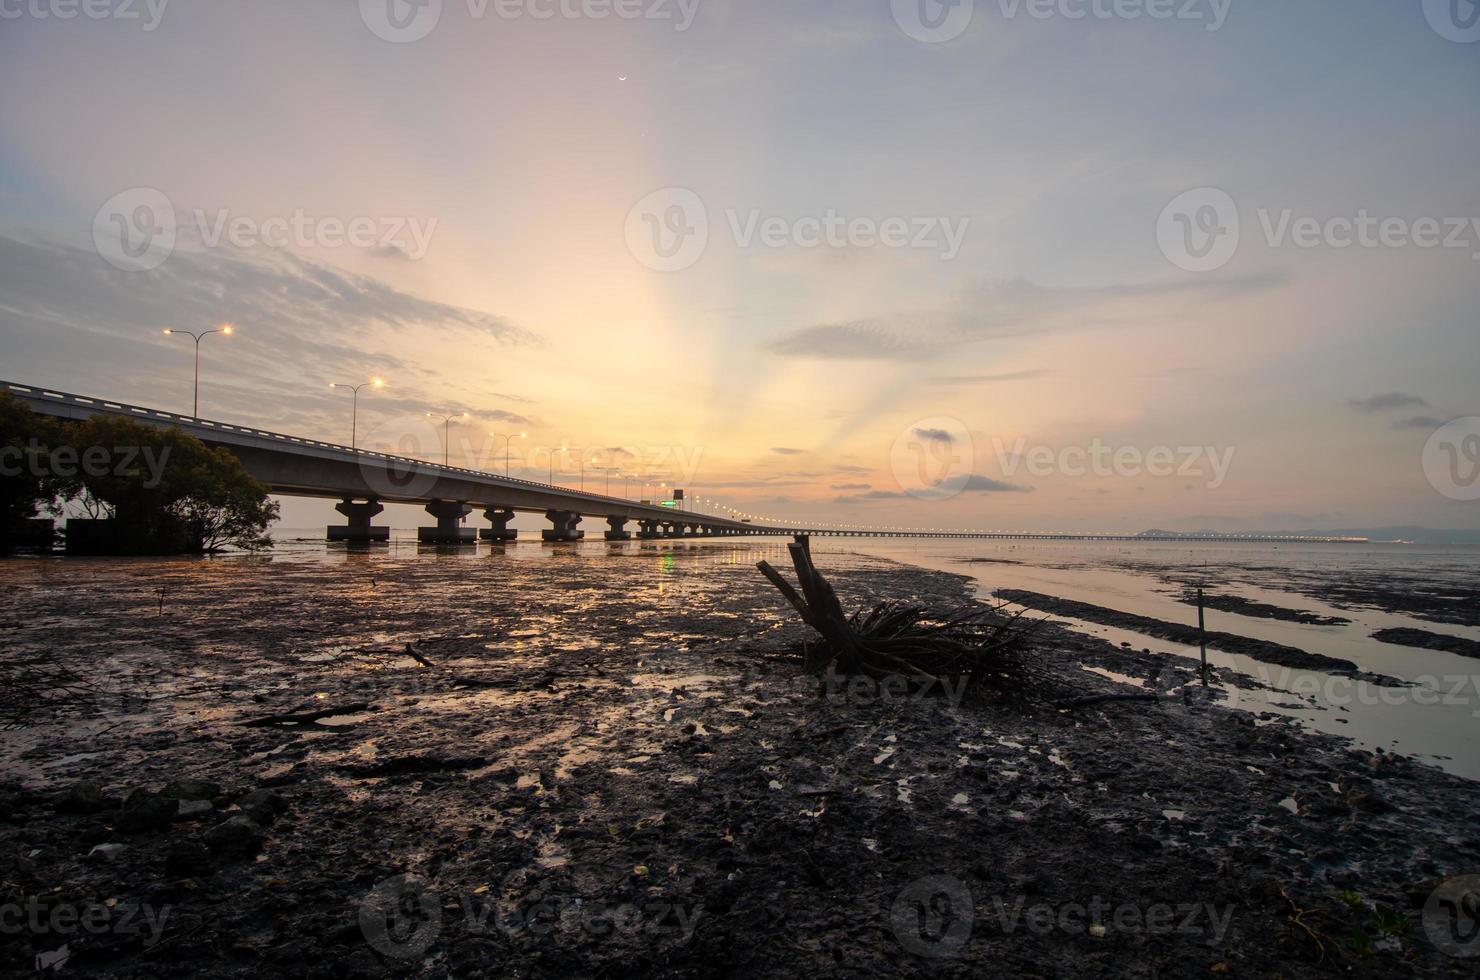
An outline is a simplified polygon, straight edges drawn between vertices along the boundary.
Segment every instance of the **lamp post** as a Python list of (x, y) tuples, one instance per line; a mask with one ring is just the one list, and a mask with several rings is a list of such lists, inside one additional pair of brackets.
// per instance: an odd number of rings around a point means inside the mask
[[(506, 479), (509, 475), (509, 466), (510, 444), (510, 439), (516, 436), (512, 435), (504, 435), (491, 431), (490, 435), (496, 438), (503, 438), (505, 442), (505, 461)], [(516, 435), (521, 439), (527, 437), (527, 433), (521, 432)]]
[(192, 417), (198, 418), (199, 369), (200, 343), (204, 336), (217, 333), (229, 336), (235, 331), (231, 324), (224, 324), (217, 328), (197, 333), (169, 328), (164, 328), (162, 332), (166, 335), (182, 334), (191, 337), (195, 344), (194, 386), (194, 399)]
[(357, 441), (357, 402), (359, 390), (364, 387), (371, 386), (378, 389), (384, 386), (384, 380), (377, 377), (370, 381), (355, 385), (344, 383), (330, 383), (331, 389), (344, 388), (352, 390), (352, 430), (351, 449), (355, 450)]
[[(610, 497), (611, 481), (611, 475), (614, 470), (614, 467), (596, 467), (597, 471), (605, 473), (605, 495)], [(592, 462), (594, 463), (596, 459), (593, 455)]]
[(434, 413), (428, 412), (426, 417), (433, 418), (442, 418), (444, 421), (444, 466), (447, 466), (449, 461), (449, 454), (450, 438), (449, 431), (450, 421), (455, 418), (462, 419), (466, 419), (470, 416), (465, 412), (458, 414), (440, 416)]

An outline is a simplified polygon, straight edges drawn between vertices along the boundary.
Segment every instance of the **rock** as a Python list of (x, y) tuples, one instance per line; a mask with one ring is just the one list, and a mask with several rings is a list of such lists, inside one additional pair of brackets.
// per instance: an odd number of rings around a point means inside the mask
[(55, 812), (81, 814), (94, 813), (104, 808), (106, 804), (98, 784), (90, 782), (78, 782), (59, 795), (54, 804)]
[(128, 848), (126, 844), (110, 842), (96, 845), (86, 854), (86, 859), (90, 861), (111, 861)]
[(192, 800), (212, 800), (222, 795), (222, 787), (218, 784), (207, 780), (197, 779), (172, 780), (159, 792), (159, 796), (179, 801)]
[(247, 794), (237, 802), (242, 811), (254, 821), (263, 826), (270, 826), (278, 816), (288, 809), (286, 801), (278, 794), (266, 789), (257, 789)]
[(142, 832), (166, 826), (174, 819), (177, 811), (177, 801), (143, 791), (136, 791), (128, 797), (115, 823), (117, 828), (126, 832)]
[(209, 799), (179, 799), (176, 817), (182, 820), (191, 820), (210, 815), (214, 812), (214, 807)]
[(244, 857), (255, 855), (265, 843), (266, 835), (262, 828), (249, 817), (244, 815), (236, 815), (229, 818), (206, 833), (205, 841), (213, 853), (229, 856)]
[(171, 877), (191, 877), (209, 874), (212, 869), (211, 857), (207, 848), (197, 840), (184, 840), (172, 844), (165, 858), (165, 866), (166, 874)]

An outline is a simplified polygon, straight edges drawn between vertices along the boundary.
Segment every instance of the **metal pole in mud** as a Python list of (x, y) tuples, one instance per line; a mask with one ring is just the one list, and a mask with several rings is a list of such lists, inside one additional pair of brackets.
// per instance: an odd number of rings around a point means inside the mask
[(1208, 676), (1204, 620), (1203, 589), (1199, 586), (1197, 592), (1198, 625), (1201, 660), (1201, 676), (1202, 686), (1208, 687)]

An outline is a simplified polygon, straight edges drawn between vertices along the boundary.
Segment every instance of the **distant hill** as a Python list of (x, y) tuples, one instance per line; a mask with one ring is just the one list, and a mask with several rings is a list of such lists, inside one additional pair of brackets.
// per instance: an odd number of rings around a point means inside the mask
[(1376, 542), (1407, 541), (1419, 544), (1439, 544), (1480, 545), (1480, 530), (1452, 529), (1438, 529), (1415, 526), (1385, 526), (1387, 527), (1221, 532), (1208, 530), (1192, 531), (1171, 531), (1156, 529), (1140, 532), (1139, 537), (1159, 537), (1206, 536), (1232, 533), (1251, 536), (1337, 537), (1364, 537)]

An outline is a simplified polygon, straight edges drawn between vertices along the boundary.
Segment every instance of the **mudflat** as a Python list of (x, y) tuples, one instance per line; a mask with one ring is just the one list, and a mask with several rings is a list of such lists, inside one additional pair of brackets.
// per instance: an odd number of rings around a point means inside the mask
[[(1471, 976), (1473, 965), (1436, 947), (1421, 909), (1443, 877), (1480, 871), (1480, 784), (1228, 707), (1198, 690), (1190, 661), (1040, 626), (1024, 691), (1009, 698), (914, 692), (803, 677), (796, 652), (809, 636), (753, 563), (785, 561), (776, 545), (665, 543), (590, 552), (523, 546), (465, 557), (386, 551), (321, 559), (14, 561), (0, 564), (5, 664), (54, 662), (87, 682), (87, 697), (34, 704), (24, 724), (0, 734), (0, 840), (7, 905), (27, 912), (26, 926), (6, 940), (0, 969), (30, 971), (39, 955), (79, 973), (120, 976), (201, 975), (713, 976), (719, 963), (735, 975)], [(846, 608), (889, 597), (945, 608), (971, 601), (968, 580), (866, 557), (820, 557)], [(1129, 693), (1154, 694), (1154, 700), (1085, 700)]]

